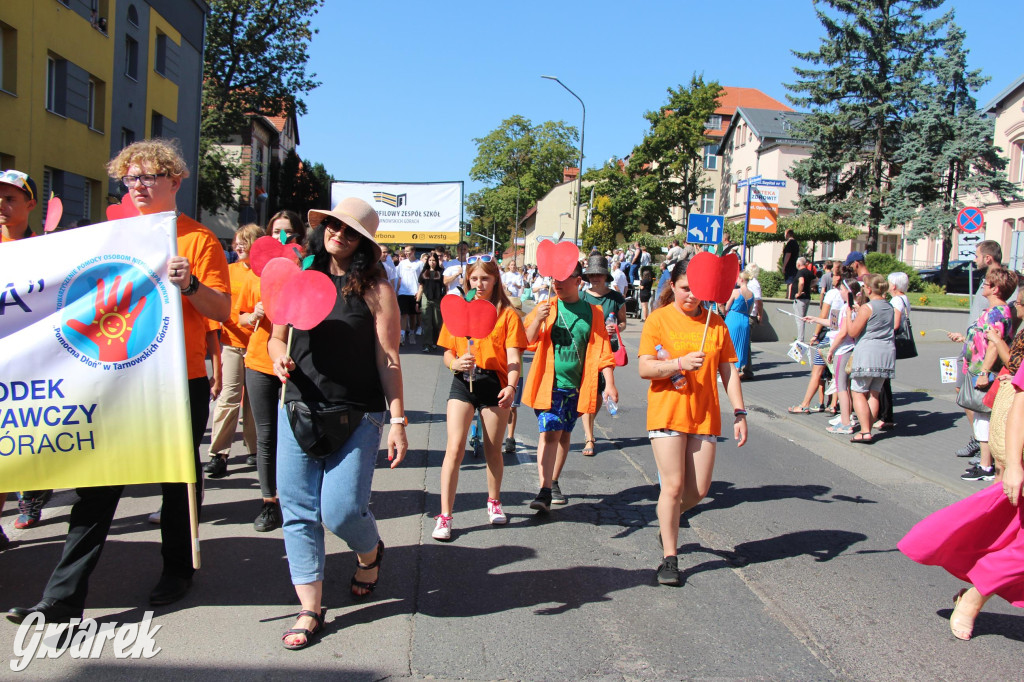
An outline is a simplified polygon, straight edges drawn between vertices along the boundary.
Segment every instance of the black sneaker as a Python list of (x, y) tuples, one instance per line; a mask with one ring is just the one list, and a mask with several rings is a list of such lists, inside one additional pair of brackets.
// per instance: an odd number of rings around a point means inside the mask
[(257, 458), (255, 454), (249, 454), (246, 459), (246, 464), (249, 466), (257, 466)]
[(560, 489), (559, 483), (553, 480), (551, 490), (551, 503), (561, 505), (567, 504), (567, 499)]
[(204, 470), (208, 478), (214, 479), (224, 477), (227, 473), (227, 459), (216, 455), (211, 455), (210, 460), (204, 467)]
[(970, 469), (961, 476), (961, 479), (967, 481), (990, 481), (994, 480), (995, 474), (995, 467), (984, 468), (978, 464)]
[(529, 507), (532, 509), (543, 512), (549, 512), (552, 501), (552, 488), (541, 488), (535, 499), (530, 503)]
[(259, 515), (254, 522), (254, 529), (258, 532), (269, 532), (282, 527), (282, 522), (279, 507), (277, 502), (264, 502), (263, 507)]
[(503, 449), (503, 454), (514, 454), (516, 451), (516, 441), (512, 438), (506, 438), (504, 442)]
[(969, 440), (968, 444), (953, 453), (958, 457), (972, 457), (978, 455), (980, 452), (980, 443), (973, 437)]
[(678, 566), (678, 558), (675, 556), (664, 557), (662, 562), (657, 571), (657, 580), (660, 585), (677, 586), (681, 584)]

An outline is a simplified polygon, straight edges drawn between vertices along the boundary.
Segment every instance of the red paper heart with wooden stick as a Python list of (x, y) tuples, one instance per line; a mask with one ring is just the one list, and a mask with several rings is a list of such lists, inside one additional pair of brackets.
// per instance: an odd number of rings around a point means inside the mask
[(579, 262), (580, 254), (578, 247), (570, 241), (563, 241), (556, 243), (552, 241), (544, 240), (538, 245), (537, 254), (538, 271), (542, 276), (551, 277), (558, 282), (569, 278)]
[(497, 311), (494, 305), (488, 301), (482, 300), (465, 301), (461, 295), (444, 295), (441, 301), (440, 308), (443, 320), (448, 330), (453, 336), (478, 339), (486, 338), (493, 330), (497, 321)]
[(272, 236), (263, 236), (254, 241), (250, 249), (250, 266), (254, 274), (261, 276), (266, 265), (275, 258), (284, 258), (298, 264), (304, 255), (301, 247), (295, 244), (283, 244)]
[(702, 301), (711, 301), (724, 304), (728, 301), (734, 289), (739, 272), (739, 260), (735, 253), (720, 257), (708, 252), (701, 252), (692, 258), (687, 268), (688, 283), (693, 294)]
[(303, 270), (288, 258), (275, 258), (265, 265), (261, 279), (261, 296), (265, 312), (272, 323), (282, 325), (287, 324), (302, 330), (309, 330), (321, 323), (333, 309), (337, 298), (337, 288), (328, 276), (316, 270)]

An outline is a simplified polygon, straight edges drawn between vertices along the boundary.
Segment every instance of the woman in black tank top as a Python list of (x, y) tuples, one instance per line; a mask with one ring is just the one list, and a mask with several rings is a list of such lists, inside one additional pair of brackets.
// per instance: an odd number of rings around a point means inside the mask
[[(376, 588), (384, 547), (368, 505), (375, 463), (385, 421), (389, 419), (388, 455), (392, 468), (400, 463), (408, 450), (399, 351), (399, 312), (396, 296), (379, 263), (381, 250), (374, 239), (379, 217), (370, 205), (356, 198), (342, 200), (332, 211), (310, 210), (308, 249), (314, 260), (311, 267), (328, 275), (337, 289), (337, 301), (325, 320), (309, 331), (294, 330), (291, 348), (287, 347), (288, 327), (276, 324), (267, 348), (277, 376), (285, 383), (286, 408), (278, 412), (278, 488), (284, 522), (283, 530), (292, 581), (302, 605), (295, 627), (283, 635), (284, 648), (297, 649), (310, 645), (324, 627), (322, 597), (325, 566), (324, 525), (350, 545), (357, 555), (357, 569), (351, 581), (352, 596), (365, 597)], [(288, 417), (299, 406), (331, 411), (334, 418), (333, 430), (337, 434), (339, 420), (346, 424), (347, 441), (325, 456), (312, 456), (300, 447)]]

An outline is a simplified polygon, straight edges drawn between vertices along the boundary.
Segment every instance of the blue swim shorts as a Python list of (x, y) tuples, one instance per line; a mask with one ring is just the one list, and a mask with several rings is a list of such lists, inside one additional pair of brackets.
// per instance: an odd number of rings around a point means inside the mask
[(579, 394), (577, 390), (572, 390), (555, 388), (552, 393), (551, 406), (548, 410), (534, 410), (538, 420), (538, 428), (540, 432), (548, 432), (559, 431), (572, 432), (578, 417), (577, 407)]

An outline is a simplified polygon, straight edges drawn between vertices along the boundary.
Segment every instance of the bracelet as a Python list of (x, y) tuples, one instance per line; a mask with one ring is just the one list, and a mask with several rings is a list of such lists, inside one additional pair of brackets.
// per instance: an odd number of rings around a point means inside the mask
[(678, 369), (680, 372), (684, 371), (681, 365), (681, 357), (677, 357), (677, 365)]
[(734, 412), (734, 417), (745, 416), (747, 415), (747, 411), (744, 409), (735, 409)]
[(190, 280), (189, 286), (181, 290), (182, 295), (186, 296), (190, 296), (196, 293), (199, 287), (200, 282), (198, 278), (192, 273)]

